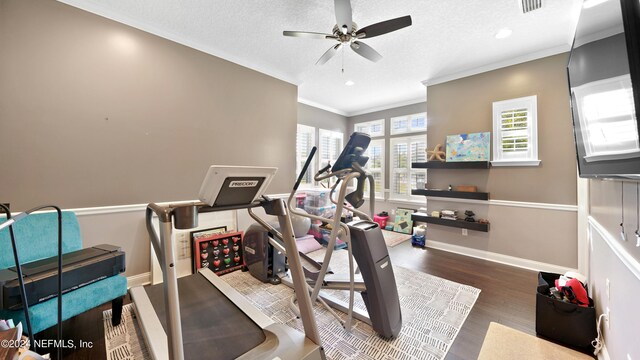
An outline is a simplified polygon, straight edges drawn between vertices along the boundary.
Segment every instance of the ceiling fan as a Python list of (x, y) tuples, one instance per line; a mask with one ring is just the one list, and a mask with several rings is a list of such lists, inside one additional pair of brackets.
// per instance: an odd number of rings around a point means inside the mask
[(332, 34), (298, 31), (283, 31), (284, 36), (300, 37), (318, 39), (329, 39), (339, 42), (327, 50), (319, 59), (315, 65), (321, 65), (325, 63), (334, 56), (341, 47), (348, 46), (356, 53), (371, 61), (376, 62), (383, 58), (375, 49), (358, 40), (366, 39), (392, 32), (411, 25), (412, 21), (409, 15), (380, 22), (358, 29), (357, 25), (352, 19), (352, 10), (350, 0), (334, 0), (336, 19), (336, 25), (333, 27)]

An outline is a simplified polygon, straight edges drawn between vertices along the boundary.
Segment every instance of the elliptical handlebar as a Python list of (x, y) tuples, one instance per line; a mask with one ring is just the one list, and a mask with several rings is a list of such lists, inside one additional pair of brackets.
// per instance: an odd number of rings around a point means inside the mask
[(317, 150), (317, 146), (314, 146), (311, 150), (311, 151), (306, 160), (301, 171), (293, 188), (293, 192), (297, 191), (298, 188), (304, 176), (308, 169), (315, 154)]

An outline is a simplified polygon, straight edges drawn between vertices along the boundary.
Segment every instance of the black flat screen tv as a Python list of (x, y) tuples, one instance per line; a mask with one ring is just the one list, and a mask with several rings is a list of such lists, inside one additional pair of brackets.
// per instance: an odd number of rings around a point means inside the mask
[(640, 111), (640, 0), (609, 0), (590, 7), (595, 2), (586, 0), (581, 11), (567, 69), (571, 99), (571, 107), (579, 172), (580, 177), (589, 178), (623, 178), (640, 179), (640, 129), (637, 112)]

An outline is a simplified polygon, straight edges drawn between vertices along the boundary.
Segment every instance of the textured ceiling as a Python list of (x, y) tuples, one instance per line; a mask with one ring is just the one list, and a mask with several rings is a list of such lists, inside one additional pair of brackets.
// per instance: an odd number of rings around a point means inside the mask
[[(361, 27), (400, 16), (411, 15), (413, 26), (363, 41), (378, 51), (384, 58), (378, 63), (372, 63), (347, 48), (321, 67), (313, 64), (335, 41), (284, 37), (281, 31), (290, 30), (330, 33), (336, 23), (332, 0), (231, 0), (59, 0), (71, 5), (198, 49), (298, 85), (300, 101), (346, 115), (351, 115), (412, 102), (424, 101), (426, 92), (423, 83), (432, 83), (569, 50), (575, 29), (581, 0), (544, 0), (541, 9), (522, 15), (519, 0), (404, 0), (400, 1), (352, 0), (353, 20)], [(496, 40), (494, 36), (503, 26), (513, 29), (513, 35), (503, 40)], [(352, 80), (356, 85), (346, 86), (346, 80)]]

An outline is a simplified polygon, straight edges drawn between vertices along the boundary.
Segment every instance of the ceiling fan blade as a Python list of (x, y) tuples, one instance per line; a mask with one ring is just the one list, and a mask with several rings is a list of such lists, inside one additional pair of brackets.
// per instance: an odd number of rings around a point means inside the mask
[(328, 49), (319, 59), (316, 63), (316, 65), (322, 65), (326, 63), (329, 59), (331, 59), (342, 45), (341, 43), (338, 44)]
[(351, 42), (351, 48), (357, 53), (362, 56), (371, 61), (376, 62), (382, 59), (381, 55), (371, 47), (363, 43), (358, 41)]
[(333, 39), (337, 38), (334, 35), (330, 34), (312, 32), (296, 31), (283, 31), (283, 35), (285, 36), (298, 37), (306, 38), (321, 39)]
[(361, 29), (356, 32), (356, 36), (359, 38), (370, 38), (398, 30), (405, 27), (412, 25), (412, 20), (410, 15), (405, 16), (377, 23), (367, 26)]
[(338, 27), (342, 32), (344, 34), (350, 33), (352, 28), (352, 9), (351, 5), (350, 0), (334, 0), (335, 11), (336, 17), (336, 23)]

